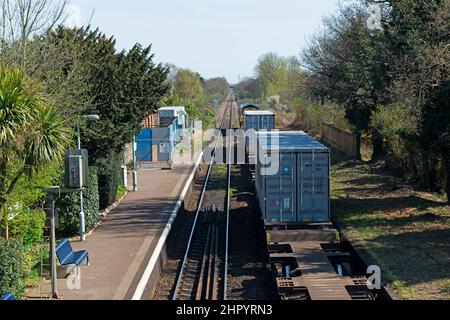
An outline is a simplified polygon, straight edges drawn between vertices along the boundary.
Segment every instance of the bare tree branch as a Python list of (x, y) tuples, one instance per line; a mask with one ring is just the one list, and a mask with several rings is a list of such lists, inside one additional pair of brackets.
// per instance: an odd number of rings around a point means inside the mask
[(69, 0), (2, 0), (1, 8), (2, 12), (1, 16), (2, 20), (0, 24), (1, 29), (2, 40), (11, 43), (18, 41), (24, 42), (26, 40), (35, 35), (45, 33), (53, 28), (57, 25), (64, 22), (67, 17), (65, 11)]

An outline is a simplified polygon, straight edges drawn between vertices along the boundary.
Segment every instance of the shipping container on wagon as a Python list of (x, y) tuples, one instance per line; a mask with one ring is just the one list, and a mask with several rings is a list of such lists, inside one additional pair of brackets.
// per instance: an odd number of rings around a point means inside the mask
[(247, 111), (255, 111), (259, 110), (259, 107), (257, 105), (250, 103), (240, 104), (240, 126), (243, 127), (244, 117), (244, 112)]
[[(292, 132), (258, 132), (258, 143), (256, 171), (256, 187), (260, 206), (265, 222), (302, 223), (330, 222), (330, 153), (329, 149), (302, 131)], [(278, 169), (269, 173), (267, 168), (271, 165)]]
[(246, 110), (248, 111), (244, 111), (244, 121), (243, 125), (245, 130), (250, 130), (252, 129), (256, 131), (266, 130), (270, 131), (275, 129), (275, 115), (273, 112), (264, 110), (252, 111)]

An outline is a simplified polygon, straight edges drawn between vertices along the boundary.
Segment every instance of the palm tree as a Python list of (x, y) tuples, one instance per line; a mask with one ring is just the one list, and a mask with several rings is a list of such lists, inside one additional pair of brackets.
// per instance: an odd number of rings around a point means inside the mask
[(9, 196), (13, 191), (19, 180), (26, 174), (30, 177), (44, 166), (54, 161), (60, 160), (64, 153), (64, 149), (69, 140), (69, 132), (63, 117), (45, 96), (40, 93), (38, 84), (27, 77), (21, 70), (5, 67), (0, 67), (0, 211), (1, 217), (5, 218), (6, 204)]

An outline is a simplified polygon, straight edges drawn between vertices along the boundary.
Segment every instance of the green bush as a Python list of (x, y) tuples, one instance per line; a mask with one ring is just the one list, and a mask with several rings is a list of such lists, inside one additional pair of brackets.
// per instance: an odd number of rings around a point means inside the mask
[(186, 105), (186, 110), (189, 115), (189, 117), (193, 119), (195, 118), (203, 122), (202, 123), (203, 130), (207, 130), (208, 128), (215, 127), (216, 114), (216, 110), (214, 108), (204, 105), (197, 104), (193, 102), (184, 103), (185, 107)]
[[(64, 236), (70, 236), (78, 233), (79, 229), (80, 196), (79, 193), (71, 193), (73, 194), (68, 194), (57, 200), (55, 205), (59, 212), (59, 223), (58, 234)], [(99, 219), (99, 205), (98, 182), (97, 169), (91, 166), (89, 169), (89, 187), (84, 190), (83, 195), (84, 203), (85, 223), (86, 231), (88, 231), (95, 227)]]
[[(42, 189), (43, 186), (48, 186), (55, 185), (54, 181), (60, 174), (62, 167), (60, 163), (56, 162), (49, 165), (37, 172), (31, 177), (24, 176), (19, 179), (13, 192), (8, 196), (5, 211), (9, 219), (2, 219), (0, 227), (4, 229), (8, 228), (11, 236), (18, 238), (26, 246), (39, 242), (42, 234), (43, 212), (43, 205), (45, 201), (45, 194)], [(30, 235), (25, 234), (29, 231)]]
[(352, 130), (348, 123), (345, 119), (345, 113), (344, 109), (335, 105), (329, 104), (325, 104), (315, 103), (308, 101), (302, 101), (296, 109), (296, 119), (299, 124), (306, 130), (314, 134), (320, 134), (323, 122), (334, 123), (335, 126), (345, 130)]
[(22, 258), (22, 274), (24, 283), (28, 285), (31, 281), (35, 280), (40, 271), (40, 256), (46, 253), (42, 251), (48, 251), (48, 247), (42, 246), (43, 240), (43, 230), (45, 222), (45, 212), (42, 210), (36, 210), (29, 213), (22, 213), (16, 216), (13, 220), (9, 222), (9, 236), (21, 244), (23, 249)]
[(117, 194), (116, 198), (119, 199), (123, 197), (127, 192), (127, 188), (121, 183), (119, 183)]
[(0, 239), (0, 293), (8, 292), (12, 292), (15, 296), (19, 296), (23, 293), (24, 287), (23, 279), (24, 275), (24, 265), (23, 248), (20, 242), (16, 239), (8, 240)]
[(32, 245), (42, 243), (43, 239), (43, 230), (45, 222), (45, 212), (42, 210), (35, 210), (28, 213), (22, 213), (16, 216), (13, 220), (9, 222), (9, 233), (11, 237), (21, 242), (24, 247), (27, 248), (31, 247)]
[(120, 179), (121, 157), (116, 154), (112, 154), (108, 157), (97, 161), (98, 175), (98, 186), (100, 208), (105, 209), (116, 201), (117, 192)]
[(400, 168), (407, 166), (408, 158), (408, 149), (412, 147), (405, 138), (407, 136), (413, 133), (415, 124), (414, 124), (408, 107), (400, 105), (393, 105), (389, 106), (378, 106), (376, 110), (372, 114), (371, 125), (380, 135), (384, 137), (384, 144), (388, 155), (394, 159), (394, 162), (398, 162)]

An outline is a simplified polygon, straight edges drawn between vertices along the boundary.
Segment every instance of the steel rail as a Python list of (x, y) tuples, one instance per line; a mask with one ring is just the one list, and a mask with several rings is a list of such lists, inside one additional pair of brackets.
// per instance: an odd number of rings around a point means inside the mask
[[(231, 192), (231, 168), (233, 160), (231, 158), (233, 154), (232, 149), (233, 146), (232, 141), (233, 136), (234, 135), (230, 134), (228, 144), (228, 162), (229, 160), (227, 171), (227, 194), (226, 217), (226, 230), (225, 253), (225, 258), (224, 277), (224, 281), (223, 300), (226, 301), (227, 299), (228, 273), (228, 268), (229, 246), (229, 236), (230, 214)], [(230, 128), (232, 127), (233, 111), (234, 106), (232, 102), (230, 121)], [(235, 101), (235, 99), (232, 100)]]
[[(195, 232), (199, 218), (210, 175), (213, 167), (216, 155), (220, 140), (219, 138), (221, 133), (215, 136), (217, 140), (214, 148), (210, 162), (208, 166), (208, 170), (203, 185), (195, 216), (191, 232), (189, 238), (186, 251), (184, 256), (180, 270), (178, 274), (176, 283), (173, 295), (171, 300), (175, 300), (177, 299), (180, 288), (185, 270)], [(225, 109), (222, 116), (220, 128), (221, 127), (222, 129), (225, 121), (225, 114), (227, 110)], [(229, 99), (230, 95), (229, 95), (224, 102), (227, 103)], [(230, 113), (230, 125), (231, 127), (232, 115)], [(226, 230), (227, 235), (228, 237), (228, 230)], [(227, 248), (229, 243), (226, 243)], [(224, 291), (226, 293), (226, 286)]]

